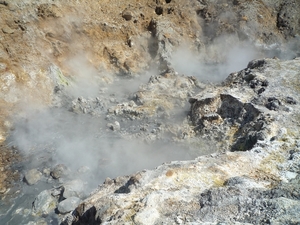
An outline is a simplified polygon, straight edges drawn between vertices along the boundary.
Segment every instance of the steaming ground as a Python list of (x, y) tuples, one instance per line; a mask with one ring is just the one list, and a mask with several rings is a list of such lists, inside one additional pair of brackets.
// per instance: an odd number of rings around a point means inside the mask
[[(33, 105), (21, 106), (23, 113), (23, 118), (16, 118), (15, 127), (9, 138), (10, 143), (29, 156), (25, 169), (37, 168), (41, 171), (48, 168), (52, 168), (58, 164), (65, 164), (70, 171), (70, 179), (79, 178), (95, 184), (89, 186), (94, 187), (106, 178), (129, 174), (140, 170), (153, 168), (164, 162), (174, 160), (185, 160), (193, 158), (203, 153), (214, 152), (205, 145), (203, 150), (197, 150), (197, 155), (189, 152), (190, 146), (177, 145), (169, 140), (165, 141), (157, 141), (153, 144), (148, 144), (136, 139), (125, 140), (120, 133), (132, 132), (131, 128), (134, 123), (146, 123), (150, 121), (131, 121), (125, 120), (121, 121), (121, 132), (114, 132), (107, 128), (106, 111), (110, 106), (128, 100), (133, 93), (138, 90), (139, 86), (147, 82), (150, 76), (159, 73), (155, 68), (145, 74), (128, 79), (116, 79), (115, 75), (107, 75), (103, 76), (104, 72), (91, 66), (87, 58), (76, 56), (65, 63), (73, 75), (70, 85), (63, 88), (64, 94), (60, 96), (61, 104), (57, 107), (38, 109)], [(247, 42), (239, 42), (230, 36), (224, 36), (215, 40), (206, 50), (207, 55), (193, 53), (187, 46), (182, 46), (173, 53), (171, 63), (175, 70), (180, 74), (193, 75), (201, 82), (221, 82), (227, 77), (229, 73), (243, 69), (249, 61), (265, 54), (260, 48)], [(86, 114), (79, 114), (70, 111), (71, 101), (79, 97), (90, 98), (111, 99), (97, 117)], [(188, 102), (185, 107), (176, 109), (175, 117), (169, 119), (157, 118), (151, 120), (158, 120), (165, 122), (179, 123), (187, 117)], [(294, 43), (286, 45), (285, 56), (295, 54), (289, 47)], [(111, 79), (111, 84), (103, 82), (103, 77)], [(272, 49), (267, 54), (276, 54), (276, 50)], [(82, 170), (86, 168), (84, 173), (77, 172)], [(284, 54), (280, 52), (279, 56)]]
[[(119, 135), (107, 130), (105, 121), (101, 118), (97, 118), (87, 115), (80, 115), (61, 109), (52, 109), (33, 114), (25, 120), (18, 123), (11, 137), (14, 143), (17, 147), (30, 154), (35, 156), (33, 160), (38, 162), (31, 163), (25, 167), (39, 167), (50, 167), (63, 163), (77, 176), (86, 179), (94, 180), (97, 184), (107, 177), (114, 177), (129, 174), (136, 171), (157, 166), (164, 162), (172, 160), (183, 160), (191, 158), (185, 150), (175, 146), (170, 143), (166, 144), (157, 143), (152, 146), (144, 143), (138, 140), (123, 140)], [(77, 171), (84, 167), (89, 168), (87, 173), (80, 175)], [(49, 158), (45, 157), (45, 153), (51, 153)]]
[[(46, 168), (51, 168), (58, 164), (64, 164), (71, 170), (70, 174), (76, 174), (72, 179), (79, 178), (89, 181), (93, 181), (97, 185), (107, 177), (114, 177), (129, 174), (142, 169), (153, 168), (164, 162), (172, 160), (183, 160), (192, 158), (188, 152), (183, 148), (171, 143), (163, 141), (150, 145), (136, 139), (125, 140), (119, 133), (114, 132), (107, 128), (106, 112), (109, 107), (127, 100), (138, 89), (140, 85), (147, 82), (150, 76), (157, 73), (154, 68), (151, 72), (146, 72), (141, 76), (137, 76), (133, 78), (121, 78), (119, 79), (114, 76), (99, 70), (90, 65), (87, 59), (81, 56), (77, 56), (66, 62), (66, 66), (69, 67), (69, 71), (72, 75), (72, 79), (66, 78), (69, 85), (58, 87), (62, 93), (56, 100), (56, 107), (42, 108), (33, 104), (20, 104), (20, 110), (22, 115), (15, 118), (15, 126), (9, 138), (9, 144), (17, 147), (20, 151), (29, 156), (29, 160), (26, 162), (25, 169), (37, 168), (41, 171)], [(96, 99), (94, 98), (106, 99), (105, 103), (98, 116), (93, 116), (86, 114), (71, 112), (72, 102), (76, 98)], [(128, 127), (135, 123), (140, 123), (133, 121), (120, 121), (121, 125), (121, 132), (126, 133)], [(178, 109), (180, 117), (186, 117), (186, 108)], [(76, 172), (84, 167), (88, 168), (88, 172), (84, 174)], [(112, 83), (102, 82), (104, 77), (106, 80), (115, 79)], [(180, 119), (178, 115), (176, 118)]]
[(249, 61), (256, 58), (262, 57), (263, 55), (259, 49), (252, 44), (248, 42), (242, 42), (236, 39), (236, 37), (230, 36), (223, 36), (218, 38), (217, 38), (201, 53), (192, 52), (187, 46), (181, 47), (176, 50), (172, 56), (172, 64), (174, 67), (174, 69), (180, 73), (188, 75), (192, 75), (196, 77), (202, 82), (220, 82), (224, 80), (229, 74), (233, 72), (238, 71), (246, 67)]
[[(111, 84), (107, 84), (105, 88), (101, 82), (96, 83), (94, 78), (98, 72), (94, 70), (84, 70), (88, 73), (81, 73), (72, 80), (72, 85), (64, 88), (62, 97), (59, 107), (39, 108), (33, 105), (21, 106), (22, 116), (15, 119), (15, 126), (9, 138), (10, 145), (17, 147), (25, 156), (24, 171), (35, 168), (42, 172), (51, 169), (59, 164), (65, 165), (68, 169), (68, 173), (67, 180), (81, 179), (87, 183), (86, 194), (88, 194), (108, 177), (114, 178), (118, 176), (127, 175), (145, 169), (151, 169), (165, 162), (176, 160), (186, 160), (196, 157), (188, 150), (188, 146), (179, 145), (163, 139), (150, 144), (137, 139), (126, 139), (121, 134), (136, 132), (132, 129), (136, 124), (149, 123), (149, 121), (134, 121), (118, 118), (121, 124), (121, 128), (120, 132), (114, 132), (107, 127), (108, 122), (106, 116), (107, 108), (120, 102), (127, 100), (132, 93), (138, 90), (139, 85), (145, 83), (152, 74), (147, 72), (143, 77), (137, 77), (134, 79), (120, 79)], [(75, 113), (71, 111), (71, 103), (75, 96), (82, 98), (91, 98), (110, 99), (105, 106), (102, 112), (97, 116), (81, 113)], [(186, 118), (188, 108), (182, 107), (171, 120), (179, 122)], [(83, 69), (88, 65), (84, 63), (76, 58), (75, 62), (82, 67), (75, 70)], [(45, 178), (42, 182), (49, 183), (49, 188), (55, 181), (50, 181)]]
[[(23, 165), (22, 172), (34, 168), (44, 173), (59, 164), (66, 165), (67, 176), (58, 180), (54, 180), (45, 175), (35, 188), (25, 186), (22, 190), (24, 194), (17, 201), (6, 216), (6, 219), (21, 220), (13, 216), (18, 207), (31, 208), (27, 204), (25, 207), (23, 202), (31, 202), (41, 190), (49, 189), (67, 181), (81, 179), (85, 184), (85, 195), (87, 195), (108, 177), (113, 178), (124, 175), (128, 175), (140, 170), (151, 169), (165, 162), (176, 160), (188, 160), (204, 154), (208, 154), (217, 150), (212, 143), (204, 143), (199, 145), (199, 136), (194, 147), (192, 141), (180, 144), (173, 142), (171, 138), (164, 136), (153, 142), (146, 143), (138, 138), (124, 138), (127, 134), (134, 133), (135, 124), (150, 124), (149, 128), (158, 123), (180, 123), (187, 118), (189, 107), (188, 101), (184, 106), (174, 109), (172, 118), (148, 118), (137, 121), (121, 118), (117, 118), (121, 126), (120, 132), (113, 131), (107, 127), (107, 110), (110, 106), (130, 100), (132, 94), (138, 90), (140, 85), (147, 83), (150, 77), (159, 73), (154, 68), (152, 72), (134, 76), (129, 79), (117, 79), (115, 75), (103, 75), (105, 72), (91, 66), (86, 58), (76, 57), (67, 62), (73, 78), (68, 81), (70, 85), (58, 88), (63, 94), (58, 96), (60, 103), (53, 107), (43, 108), (32, 105), (21, 105), (22, 117), (15, 117), (15, 125), (8, 142), (23, 152), (25, 160)], [(226, 46), (224, 39), (218, 39), (206, 49), (207, 55), (194, 53), (185, 46), (177, 49), (173, 54), (171, 63), (177, 73), (189, 76), (193, 75), (201, 82), (221, 82), (227, 77), (229, 73), (243, 69), (250, 60), (264, 55), (263, 51), (259, 50), (255, 46), (245, 42), (234, 44), (230, 42)], [(81, 113), (76, 113), (71, 111), (72, 101), (78, 98), (105, 99), (106, 104), (97, 116)], [(292, 55), (293, 51), (288, 48), (283, 56)], [(276, 50), (272, 49), (266, 52), (271, 55)], [(47, 220), (52, 220), (51, 215)], [(17, 224), (17, 221), (10, 224)], [(278, 55), (283, 55), (280, 51)]]
[(197, 52), (191, 50), (187, 44), (181, 46), (174, 51), (171, 58), (171, 64), (178, 73), (197, 77), (202, 82), (213, 82), (215, 83), (222, 82), (230, 73), (239, 71), (243, 69), (247, 66), (248, 62), (254, 59), (268, 57), (277, 57), (284, 60), (288, 60), (300, 56), (299, 50), (300, 41), (300, 37), (297, 36), (286, 43), (275, 43), (271, 45), (263, 45), (247, 41), (241, 41), (235, 36), (227, 35), (223, 35), (215, 39), (204, 48)]
[[(128, 175), (146, 169), (152, 169), (165, 162), (176, 160), (187, 160), (193, 158), (187, 147), (181, 146), (165, 141), (157, 141), (154, 143), (148, 144), (136, 139), (125, 140), (119, 133), (114, 132), (107, 128), (107, 122), (104, 116), (96, 117), (85, 114), (77, 114), (71, 111), (67, 108), (54, 108), (34, 110), (30, 110), (26, 113), (26, 117), (16, 121), (16, 125), (9, 138), (10, 144), (18, 148), (24, 154), (24, 161), (21, 170), (23, 172), (35, 168), (42, 172), (49, 171), (58, 164), (62, 164), (66, 166), (67, 175), (57, 180), (55, 180), (48, 176), (44, 176), (34, 187), (25, 185), (21, 189), (20, 196), (8, 203), (14, 207), (7, 209), (8, 205), (4, 204), (0, 209), (0, 215), (5, 224), (18, 224), (36, 220), (33, 216), (15, 214), (22, 209), (32, 208), (28, 203), (33, 202), (37, 195), (43, 190), (50, 189), (70, 181), (82, 180), (84, 187), (84, 197), (91, 193), (100, 184), (108, 177), (113, 178), (124, 175)], [(45, 218), (48, 224), (59, 224), (54, 213)], [(127, 89), (121, 88), (120, 90), (127, 92)], [(116, 93), (116, 96), (124, 94)], [(120, 124), (129, 124), (130, 122)], [(126, 126), (124, 130), (126, 133)]]

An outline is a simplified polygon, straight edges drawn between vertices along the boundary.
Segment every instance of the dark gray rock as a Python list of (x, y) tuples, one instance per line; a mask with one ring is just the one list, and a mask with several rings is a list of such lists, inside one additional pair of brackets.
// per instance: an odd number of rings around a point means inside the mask
[(280, 106), (282, 105), (280, 101), (276, 98), (275, 97), (272, 97), (268, 98), (268, 104), (267, 102), (266, 106), (269, 110), (273, 110), (275, 111), (279, 110)]
[(292, 105), (296, 105), (297, 103), (297, 101), (293, 98), (288, 96), (288, 98), (287, 96), (285, 100), (286, 102), (287, 103)]
[(122, 16), (126, 21), (130, 21), (133, 17), (133, 13), (131, 11), (127, 10), (125, 10), (124, 12), (123, 10)]

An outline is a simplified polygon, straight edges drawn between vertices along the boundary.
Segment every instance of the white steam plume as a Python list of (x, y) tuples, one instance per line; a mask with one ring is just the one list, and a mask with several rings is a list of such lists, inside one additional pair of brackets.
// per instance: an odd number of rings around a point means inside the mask
[(176, 71), (183, 74), (196, 76), (200, 81), (205, 82), (219, 82), (223, 80), (232, 72), (240, 70), (246, 67), (249, 61), (259, 56), (259, 52), (254, 46), (249, 43), (245, 42), (239, 42), (235, 37), (231, 36), (223, 36), (214, 40), (214, 42), (205, 48), (204, 52), (197, 53), (190, 50), (187, 46), (182, 46), (175, 51), (172, 57), (172, 61), (171, 62)]

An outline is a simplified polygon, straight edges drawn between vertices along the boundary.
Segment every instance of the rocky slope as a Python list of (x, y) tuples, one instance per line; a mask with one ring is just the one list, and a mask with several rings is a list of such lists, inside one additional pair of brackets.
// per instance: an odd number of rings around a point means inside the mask
[[(26, 165), (21, 173), (26, 183), (38, 189), (41, 193), (35, 196), (33, 208), (18, 208), (12, 217), (11, 222), (21, 215), (35, 218), (55, 214), (57, 220), (77, 224), (133, 224), (153, 224), (164, 223), (193, 224), (227, 222), (279, 224), (298, 223), (296, 215), (299, 204), (298, 172), (299, 88), (299, 58), (292, 59), (300, 55), (299, 25), (300, 5), (298, 1), (195, 0), (189, 1), (170, 0), (108, 1), (34, 1), (0, 1), (0, 81), (1, 95), (0, 140), (2, 144), (0, 185), (3, 200), (16, 189), (8, 189), (19, 172), (12, 171), (12, 162), (21, 154)], [(87, 194), (83, 193), (84, 182), (80, 180), (88, 177), (99, 185), (104, 176), (116, 176), (107, 165), (123, 168), (122, 173), (132, 173), (135, 167), (128, 166), (125, 160), (131, 160), (134, 156), (139, 159), (134, 162), (144, 168), (177, 158), (196, 160), (166, 163), (154, 170), (147, 170), (131, 175), (107, 180), (88, 198), (83, 201)], [(144, 143), (166, 154), (158, 155), (147, 152)], [(139, 153), (128, 153), (138, 145), (141, 149)], [(37, 220), (33, 223), (45, 223), (51, 220)], [(272, 57), (252, 61), (246, 66), (250, 59)], [(43, 191), (38, 188), (40, 182), (45, 186)], [(123, 139), (134, 144), (124, 144)], [(105, 142), (110, 139), (123, 141)], [(99, 146), (107, 149), (98, 151)], [(111, 154), (117, 147), (118, 153)], [(94, 189), (90, 183), (87, 189)]]
[(228, 77), (222, 86), (203, 90), (196, 96), (190, 99), (191, 105), (191, 118), (196, 129), (200, 134), (204, 133), (209, 139), (216, 139), (232, 151), (203, 156), (191, 161), (176, 161), (164, 164), (153, 170), (142, 171), (130, 176), (108, 179), (89, 197), (80, 204), (64, 221), (69, 224), (139, 224), (216, 224), (220, 222), (228, 223), (239, 222), (243, 224), (295, 224), (299, 223), (298, 213), (300, 208), (299, 193), (299, 120), (299, 90), (298, 83), (300, 60), (298, 58), (290, 61), (281, 61), (277, 59), (269, 59), (257, 60), (250, 62), (247, 68)]

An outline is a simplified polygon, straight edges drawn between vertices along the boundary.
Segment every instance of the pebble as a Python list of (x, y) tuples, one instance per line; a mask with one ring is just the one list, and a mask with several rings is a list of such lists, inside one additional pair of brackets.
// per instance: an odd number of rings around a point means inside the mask
[(133, 17), (133, 15), (131, 11), (127, 10), (126, 10), (122, 13), (122, 17), (127, 21), (130, 21)]
[(120, 129), (120, 123), (117, 121), (113, 122), (115, 123), (109, 123), (108, 122), (107, 127), (113, 131), (119, 131)]

